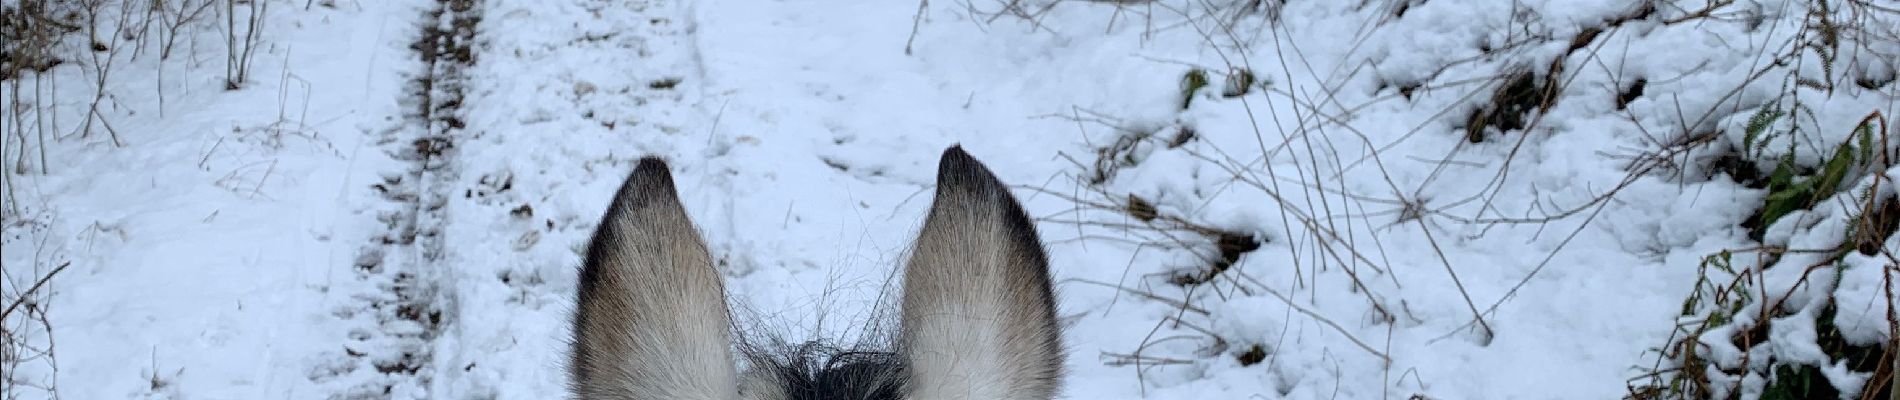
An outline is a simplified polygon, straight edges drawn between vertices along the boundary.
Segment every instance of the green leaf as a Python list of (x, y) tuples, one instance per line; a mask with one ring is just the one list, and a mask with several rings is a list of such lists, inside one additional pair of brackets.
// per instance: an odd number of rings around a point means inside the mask
[(1760, 152), (1755, 146), (1759, 142), (1763, 147), (1770, 138), (1762, 136), (1771, 124), (1786, 114), (1776, 106), (1767, 106), (1758, 109), (1756, 113), (1751, 116), (1745, 127), (1745, 135), (1743, 141), (1743, 150), (1745, 155), (1752, 151)]
[(1864, 165), (1871, 165), (1874, 147), (1873, 140), (1874, 133), (1871, 120), (1860, 125), (1856, 128), (1855, 133), (1859, 141), (1859, 150), (1860, 150), (1858, 162)]
[(1797, 200), (1807, 192), (1805, 184), (1803, 188), (1786, 190), (1770, 193), (1765, 200), (1771, 203), (1789, 202)]
[(1185, 110), (1189, 108), (1196, 92), (1209, 85), (1210, 83), (1207, 71), (1199, 68), (1192, 68), (1182, 77), (1182, 87), (1181, 92), (1182, 98), (1181, 109)]
[(1769, 178), (1769, 188), (1772, 192), (1792, 185), (1794, 177), (1794, 168), (1793, 161), (1791, 156), (1784, 156), (1777, 164), (1775, 169), (1771, 174)]
[(1811, 187), (1820, 195), (1816, 197), (1831, 195), (1837, 191), (1839, 185), (1844, 181), (1855, 162), (1855, 153), (1854, 146), (1850, 143), (1842, 143), (1834, 154), (1825, 165), (1820, 174), (1813, 179), (1819, 181)]
[(1764, 200), (1762, 209), (1760, 228), (1766, 228), (1772, 226), (1778, 219), (1797, 209), (1803, 208), (1811, 197), (1813, 181), (1811, 179), (1798, 182), (1794, 181), (1794, 169), (1792, 157), (1788, 156), (1783, 158), (1770, 178), (1769, 193)]

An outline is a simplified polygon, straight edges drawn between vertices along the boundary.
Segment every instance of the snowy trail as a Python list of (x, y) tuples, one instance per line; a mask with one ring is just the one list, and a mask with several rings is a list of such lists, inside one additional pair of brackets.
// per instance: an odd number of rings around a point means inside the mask
[(610, 1), (592, 0), (486, 0), (473, 7), (482, 17), (471, 56), (478, 60), (464, 71), (458, 115), (463, 125), (453, 135), (453, 167), (439, 172), (441, 255), (435, 262), (445, 314), (453, 316), (434, 343), (435, 363), (429, 367), (433, 398), (542, 398), (564, 391), (567, 329), (580, 253), (610, 195), (639, 156), (658, 155), (671, 159), (688, 205), (709, 237), (720, 235), (721, 194), (730, 191), (717, 178), (721, 170), (714, 154), (726, 138), (705, 136), (712, 117), (699, 108), (701, 78), (691, 31), (690, 2), (671, 0)]
[(456, 168), (454, 147), (462, 133), (461, 110), (466, 69), (475, 62), (472, 50), (480, 10), (475, 0), (438, 0), (421, 13), (412, 50), (420, 68), (412, 74), (401, 103), (410, 107), (401, 125), (381, 132), (377, 142), (386, 155), (397, 162), (399, 169), (382, 171), (382, 182), (361, 189), (374, 191), (387, 203), (371, 214), (385, 229), (372, 237), (350, 267), (363, 285), (360, 292), (351, 295), (361, 313), (342, 314), (353, 326), (345, 345), (345, 363), (357, 364), (352, 380), (360, 381), (333, 394), (331, 398), (428, 398), (435, 373), (435, 342), (445, 326), (454, 322), (452, 282), (443, 281), (445, 248), (440, 230), (450, 216), (444, 211), (450, 189), (445, 187)]

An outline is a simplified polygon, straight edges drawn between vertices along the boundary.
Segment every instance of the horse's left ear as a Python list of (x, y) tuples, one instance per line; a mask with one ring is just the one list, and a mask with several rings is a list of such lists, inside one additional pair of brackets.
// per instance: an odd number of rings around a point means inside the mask
[(730, 350), (730, 318), (725, 302), (722, 281), (697, 230), (679, 202), (667, 164), (656, 158), (645, 158), (639, 164), (619, 190), (595, 232), (581, 272), (570, 369), (572, 393), (581, 399), (737, 399), (738, 387)]
[(915, 244), (904, 275), (899, 351), (909, 366), (908, 396), (918, 400), (980, 399), (1051, 399), (1059, 388), (1064, 356), (1046, 255), (1032, 221), (1006, 187), (985, 166), (958, 147), (950, 147), (941, 155), (935, 198)]

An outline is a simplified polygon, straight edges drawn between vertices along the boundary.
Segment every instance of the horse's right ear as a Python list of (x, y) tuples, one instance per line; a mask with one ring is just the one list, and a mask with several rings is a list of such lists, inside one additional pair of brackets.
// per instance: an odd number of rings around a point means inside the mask
[(656, 158), (643, 159), (618, 191), (595, 232), (581, 272), (570, 370), (571, 390), (579, 399), (735, 399), (738, 395), (730, 349), (730, 321), (720, 277), (699, 234), (680, 203), (667, 164)]
[(986, 167), (956, 145), (945, 150), (939, 162), (936, 194), (905, 271), (898, 350), (909, 365), (908, 398), (920, 400), (974, 399), (1051, 399), (1060, 386), (1063, 356), (1047, 259), (1032, 221), (1006, 188)]

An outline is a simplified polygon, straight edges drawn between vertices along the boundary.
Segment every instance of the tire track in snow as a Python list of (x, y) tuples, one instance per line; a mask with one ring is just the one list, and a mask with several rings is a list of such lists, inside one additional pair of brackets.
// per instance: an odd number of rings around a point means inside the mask
[[(715, 206), (728, 190), (721, 186), (722, 162), (712, 160), (729, 139), (708, 136), (712, 118), (702, 107), (692, 27), (692, 3), (675, 0), (562, 0), (554, 1), (484, 1), (480, 43), (475, 50), (480, 62), (467, 72), (468, 95), (462, 107), (468, 125), (453, 145), (459, 165), (445, 211), (454, 217), (441, 225), (446, 248), (442, 280), (453, 301), (453, 324), (444, 327), (435, 343), (433, 397), (460, 399), (537, 399), (565, 390), (566, 343), (580, 257), (609, 198), (641, 155), (657, 155), (671, 158), (684, 200), (705, 221), (717, 221)], [(709, 244), (731, 236), (709, 232)]]
[(351, 328), (341, 356), (312, 372), (312, 379), (319, 382), (340, 381), (330, 399), (431, 398), (435, 355), (435, 340), (453, 319), (454, 290), (445, 290), (439, 261), (445, 254), (441, 233), (445, 219), (446, 189), (453, 176), (455, 147), (464, 125), (460, 111), (466, 81), (464, 71), (475, 62), (472, 44), (479, 19), (478, 0), (437, 0), (423, 14), (416, 41), (411, 45), (421, 68), (410, 81), (402, 104), (410, 108), (401, 124), (384, 132), (378, 143), (390, 157), (401, 162), (404, 169), (384, 172), (380, 183), (370, 186), (389, 203), (378, 207), (376, 216), (386, 229), (373, 236), (351, 266), (363, 288), (351, 296), (358, 306), (336, 312)]

